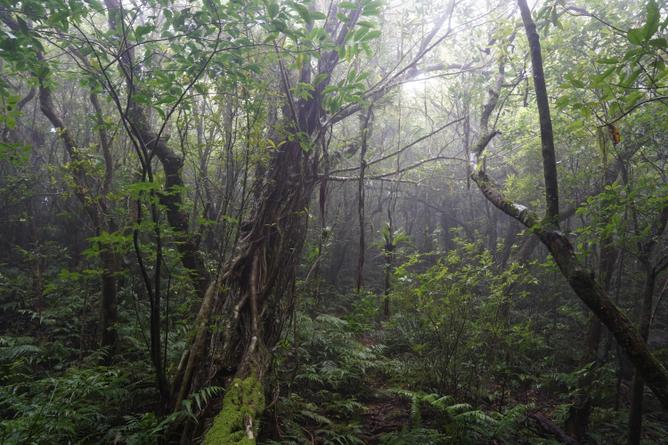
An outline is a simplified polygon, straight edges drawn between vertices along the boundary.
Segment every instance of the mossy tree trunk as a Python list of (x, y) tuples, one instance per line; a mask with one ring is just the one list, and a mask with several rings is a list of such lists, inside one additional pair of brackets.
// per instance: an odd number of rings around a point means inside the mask
[[(255, 203), (249, 217), (242, 223), (239, 240), (234, 255), (207, 291), (196, 322), (196, 332), (177, 378), (178, 391), (173, 408), (178, 409), (182, 401), (192, 392), (209, 385), (219, 385), (228, 388), (219, 413), (215, 418), (212, 429), (205, 437), (205, 443), (254, 443), (256, 428), (264, 410), (257, 397), (238, 397), (240, 392), (230, 389), (237, 385), (264, 386), (271, 361), (271, 351), (280, 338), (282, 330), (293, 314), (295, 299), (295, 277), (306, 235), (310, 200), (319, 178), (318, 171), (324, 133), (321, 117), (325, 114), (322, 104), (323, 93), (339, 60), (338, 50), (330, 50), (320, 57), (315, 78), (320, 79), (309, 97), (296, 100), (291, 96), (287, 71), (279, 61), (280, 82), (286, 99), (283, 111), (282, 134), (272, 128), (274, 150), (264, 177), (256, 179)], [(346, 22), (328, 29), (337, 45), (343, 45), (347, 34), (355, 25), (361, 13), (361, 8), (350, 11)], [(311, 65), (304, 65), (299, 74), (299, 83), (311, 83)], [(187, 441), (199, 433), (186, 426), (181, 441)], [(229, 421), (243, 417), (243, 423)], [(252, 400), (252, 410), (244, 400)]]
[[(211, 385), (220, 385), (229, 388), (240, 382), (262, 385), (260, 392), (264, 391), (265, 378), (271, 362), (271, 351), (278, 341), (284, 326), (293, 312), (295, 300), (294, 289), (296, 270), (304, 242), (308, 217), (307, 208), (315, 181), (303, 179), (313, 176), (301, 170), (309, 164), (309, 158), (296, 143), (289, 143), (277, 156), (264, 194), (242, 236), (237, 253), (220, 284), (220, 291), (212, 295), (210, 322), (204, 332), (197, 334), (209, 336), (204, 342), (204, 350), (193, 354), (186, 376), (192, 375), (191, 389)], [(258, 423), (263, 411), (259, 404), (253, 409), (228, 400), (236, 394), (227, 390), (220, 413), (216, 418), (211, 434), (220, 435), (220, 429), (215, 427), (220, 421), (243, 412), (243, 425), (236, 424), (241, 429), (227, 431), (231, 437), (242, 431), (246, 439), (252, 438), (252, 432)]]

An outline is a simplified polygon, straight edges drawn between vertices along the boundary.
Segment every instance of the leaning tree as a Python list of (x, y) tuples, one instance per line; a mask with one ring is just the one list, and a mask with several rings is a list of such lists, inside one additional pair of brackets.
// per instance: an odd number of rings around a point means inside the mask
[[(509, 199), (492, 181), (485, 170), (484, 151), (491, 141), (499, 134), (499, 130), (489, 128), (489, 118), (498, 104), (499, 94), (504, 82), (504, 62), (502, 57), (496, 83), (490, 90), (489, 99), (483, 109), (480, 126), (481, 135), (471, 153), (472, 178), (486, 198), (498, 208), (530, 229), (549, 250), (561, 272), (578, 297), (614, 335), (621, 349), (626, 353), (636, 370), (664, 407), (668, 407), (668, 371), (650, 350), (643, 336), (625, 314), (614, 304), (605, 290), (596, 280), (592, 271), (585, 267), (566, 234), (560, 230), (559, 197), (554, 140), (539, 37), (529, 8), (524, 0), (517, 0), (528, 41), (540, 125), (541, 149), (544, 171), (546, 214), (542, 219), (528, 208)], [(665, 216), (665, 208), (659, 212)]]

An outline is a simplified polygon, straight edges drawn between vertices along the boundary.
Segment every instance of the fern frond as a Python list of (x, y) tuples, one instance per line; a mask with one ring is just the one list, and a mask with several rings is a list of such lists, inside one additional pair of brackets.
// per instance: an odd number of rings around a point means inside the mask
[(324, 425), (331, 425), (334, 423), (330, 419), (325, 416), (309, 410), (299, 410), (299, 414), (302, 418), (311, 420), (319, 424)]
[(472, 410), (472, 406), (470, 404), (466, 403), (461, 403), (457, 404), (451, 405), (446, 408), (447, 413), (452, 416), (454, 416), (462, 413), (467, 412)]

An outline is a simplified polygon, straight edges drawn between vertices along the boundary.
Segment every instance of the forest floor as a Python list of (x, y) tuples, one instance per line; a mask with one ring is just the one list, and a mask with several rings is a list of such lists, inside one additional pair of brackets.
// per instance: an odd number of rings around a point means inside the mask
[[(297, 348), (301, 353), (294, 385), (283, 394), (277, 410), (282, 423), (281, 430), (285, 433), (277, 443), (300, 443), (293, 431), (305, 432), (311, 444), (428, 445), (576, 445), (576, 441), (566, 433), (565, 423), (571, 398), (568, 386), (557, 380), (570, 379), (571, 375), (545, 375), (526, 380), (506, 373), (502, 379), (486, 379), (480, 388), (466, 383), (461, 391), (437, 390), (434, 384), (437, 378), (428, 368), (429, 355), (419, 354), (419, 344), (407, 348), (390, 323), (356, 324), (357, 315), (338, 313), (337, 316), (324, 314), (310, 316), (301, 314), (301, 343)], [(624, 402), (619, 410), (594, 408), (587, 445), (620, 445), (625, 442), (624, 427), (626, 408)], [(649, 419), (643, 435), (648, 444), (665, 443), (666, 423), (661, 419)]]

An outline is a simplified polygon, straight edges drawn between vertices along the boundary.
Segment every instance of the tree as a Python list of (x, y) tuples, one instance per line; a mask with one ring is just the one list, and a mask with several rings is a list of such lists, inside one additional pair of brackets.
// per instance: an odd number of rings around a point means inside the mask
[(0, 13), (0, 19), (10, 30), (33, 44), (26, 47), (22, 56), (28, 58), (32, 56), (37, 59), (28, 66), (38, 85), (37, 89), (40, 108), (62, 140), (70, 161), (69, 171), (75, 186), (75, 194), (89, 217), (97, 237), (97, 246), (101, 267), (102, 295), (100, 307), (101, 347), (108, 349), (105, 360), (110, 363), (117, 347), (118, 337), (116, 328), (117, 316), (117, 278), (119, 258), (113, 246), (105, 241), (105, 236), (116, 230), (116, 224), (113, 219), (111, 204), (109, 198), (113, 177), (113, 160), (110, 149), (110, 141), (104, 122), (104, 117), (96, 91), (90, 91), (90, 101), (93, 106), (100, 140), (99, 144), (104, 160), (104, 173), (101, 181), (96, 179), (87, 162), (84, 154), (60, 116), (53, 101), (50, 85), (53, 81), (51, 69), (45, 58), (40, 43), (33, 37), (31, 28), (23, 21), (19, 22), (3, 9)]
[[(525, 5), (453, 1), (385, 3), (369, 0), (122, 1), (0, 0), (0, 371), (0, 442), (271, 443), (532, 443), (549, 437), (561, 441), (660, 441), (665, 425), (657, 410), (665, 399), (666, 223), (665, 27), (657, 1), (591, 1), (583, 8), (558, 0), (542, 2), (533, 16)], [(563, 426), (541, 413), (568, 413)], [(629, 413), (628, 431), (618, 420)], [(541, 217), (518, 202), (546, 212)], [(658, 397), (642, 392), (646, 382)]]
[[(509, 200), (494, 186), (485, 172), (480, 157), (488, 144), (498, 133), (495, 129), (484, 133), (474, 148), (472, 157), (473, 179), (487, 199), (504, 212), (535, 232), (541, 241), (549, 250), (562, 273), (578, 296), (599, 318), (613, 334), (634, 365), (638, 374), (642, 376), (664, 407), (668, 407), (668, 371), (649, 350), (644, 340), (631, 321), (617, 308), (594, 278), (592, 273), (581, 266), (570, 242), (566, 236), (559, 231), (559, 223), (555, 220), (559, 211), (554, 202), (548, 207), (547, 220), (541, 222), (534, 213), (525, 207)], [(549, 111), (542, 67), (542, 61), (538, 36), (526, 2), (518, 0), (531, 50), (534, 82), (538, 96), (542, 97), (539, 103), (539, 114), (541, 122), (541, 139), (552, 139)], [(543, 164), (553, 164), (545, 166), (546, 188), (548, 194), (554, 201), (554, 195), (558, 188), (556, 175), (553, 175), (555, 159), (552, 140), (543, 144)], [(496, 87), (485, 109), (481, 121), (486, 122), (496, 105), (498, 98), (498, 91), (503, 81), (503, 71), (501, 70)]]

